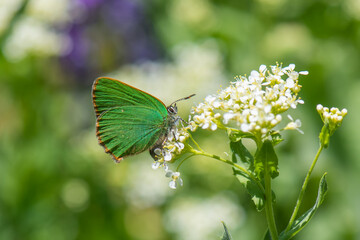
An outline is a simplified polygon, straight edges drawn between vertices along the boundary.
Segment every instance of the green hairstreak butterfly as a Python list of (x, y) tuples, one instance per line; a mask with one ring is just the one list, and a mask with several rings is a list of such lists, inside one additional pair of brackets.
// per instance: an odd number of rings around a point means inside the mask
[(164, 142), (172, 131), (176, 129), (177, 122), (182, 119), (177, 116), (177, 109), (176, 102), (187, 99), (195, 95), (194, 94), (178, 100), (166, 107), (162, 101), (155, 97), (145, 92), (118, 80), (105, 77), (101, 77), (96, 79), (93, 85), (92, 92), (93, 102), (96, 115), (96, 133), (99, 143), (104, 147), (106, 152), (110, 154), (117, 163), (125, 157), (137, 154), (149, 149), (152, 157), (156, 156), (153, 151), (157, 148), (161, 148)]

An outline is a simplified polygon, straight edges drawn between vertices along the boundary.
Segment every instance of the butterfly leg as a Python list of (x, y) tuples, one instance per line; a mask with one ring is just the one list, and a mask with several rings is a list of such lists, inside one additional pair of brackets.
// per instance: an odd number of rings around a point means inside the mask
[(185, 124), (187, 125), (191, 124), (180, 117), (181, 116), (176, 116), (175, 118), (174, 116), (173, 122), (176, 127), (179, 123), (179, 121), (184, 129), (185, 127), (184, 123)]
[[(177, 133), (177, 129), (175, 125), (174, 127), (169, 130), (169, 135), (172, 134), (172, 136), (175, 140), (174, 145), (175, 145), (180, 149), (182, 148), (181, 145), (182, 144), (179, 139)], [(179, 117), (175, 120), (177, 121), (182, 120), (180, 121), (184, 128), (184, 126), (182, 122), (183, 121), (184, 121), (181, 117)]]

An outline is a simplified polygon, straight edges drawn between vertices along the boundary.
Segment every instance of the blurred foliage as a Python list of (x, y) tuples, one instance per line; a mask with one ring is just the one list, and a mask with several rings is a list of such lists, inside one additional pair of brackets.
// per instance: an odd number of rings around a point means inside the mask
[[(196, 158), (185, 163), (181, 170), (185, 186), (175, 191), (169, 190), (162, 172), (150, 169), (152, 161), (148, 153), (127, 159), (116, 166), (97, 144), (94, 130), (95, 122), (90, 93), (92, 81), (100, 75), (120, 76), (125, 81), (152, 93), (167, 102), (197, 92), (196, 102), (232, 80), (235, 75), (248, 73), (262, 64), (270, 65), (278, 61), (286, 64), (295, 63), (298, 70), (308, 70), (310, 74), (301, 79), (303, 87), (301, 94), (306, 103), (293, 116), (302, 120), (304, 134), (288, 133), (276, 148), (279, 158), (280, 176), (274, 183), (274, 190), (277, 194), (276, 217), (280, 230), (286, 226), (304, 176), (316, 151), (321, 121), (315, 109), (316, 104), (348, 108), (349, 114), (342, 126), (332, 138), (330, 146), (320, 158), (305, 198), (303, 212), (311, 207), (316, 199), (317, 185), (323, 172), (328, 171), (328, 195), (317, 215), (297, 239), (359, 239), (360, 191), (358, 187), (360, 164), (358, 143), (360, 115), (360, 89), (358, 69), (360, 65), (360, 2), (356, 0), (307, 1), (273, 0), (236, 1), (224, 0), (155, 0), (151, 1), (137, 0), (1, 0), (0, 8), (0, 239), (27, 239), (31, 240), (52, 239), (215, 239), (223, 234), (221, 220), (226, 223), (234, 239), (259, 239), (265, 234), (266, 222), (256, 211), (245, 190), (235, 179), (230, 168), (208, 159)], [(230, 152), (225, 134), (219, 131), (215, 133), (195, 134), (204, 148), (225, 156)], [(193, 102), (180, 103), (181, 113), (185, 119)]]

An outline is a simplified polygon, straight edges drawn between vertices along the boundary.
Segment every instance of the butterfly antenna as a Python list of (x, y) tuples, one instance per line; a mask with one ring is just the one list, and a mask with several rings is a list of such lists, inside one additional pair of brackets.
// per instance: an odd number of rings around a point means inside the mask
[(191, 95), (177, 100), (170, 104), (172, 105), (179, 101), (186, 100), (194, 96), (195, 96), (195, 94), (191, 94)]

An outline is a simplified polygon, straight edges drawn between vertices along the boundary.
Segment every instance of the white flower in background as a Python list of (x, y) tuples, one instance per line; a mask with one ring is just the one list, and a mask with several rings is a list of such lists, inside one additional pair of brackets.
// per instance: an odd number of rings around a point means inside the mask
[[(232, 82), (229, 87), (219, 91), (216, 95), (206, 96), (205, 101), (192, 109), (193, 118), (190, 124), (206, 129), (215, 130), (219, 127), (223, 128), (227, 125), (234, 125), (238, 127), (240, 131), (250, 133), (257, 137), (265, 137), (281, 122), (282, 118), (281, 114), (291, 108), (294, 109), (300, 104), (305, 102), (297, 97), (301, 87), (298, 83), (299, 75), (307, 75), (308, 71), (296, 72), (294, 63), (284, 68), (278, 64), (268, 69), (265, 65), (261, 65), (258, 71), (252, 71), (248, 77), (244, 76), (239, 76), (235, 78), (236, 81)], [(301, 124), (298, 120), (289, 125), (287, 129), (294, 129), (298, 130)]]
[[(215, 41), (207, 40), (200, 44), (188, 43), (177, 45), (172, 49), (171, 54), (173, 61), (160, 62), (149, 61), (138, 64), (124, 66), (111, 74), (110, 76), (130, 84), (154, 95), (159, 97), (164, 101), (165, 105), (172, 102), (177, 99), (191, 94), (196, 92), (196, 96), (190, 100), (184, 101), (179, 104), (179, 108), (180, 116), (182, 110), (189, 108), (193, 104), (193, 100), (198, 96), (205, 96), (209, 90), (215, 91), (218, 87), (220, 82), (225, 80), (223, 63), (223, 59), (218, 46)], [(159, 86), (166, 86), (166, 91), (164, 91), (164, 87)]]
[(343, 1), (342, 4), (344, 5), (344, 9), (350, 17), (351, 17), (357, 20), (360, 20), (360, 1), (356, 0), (346, 0), (348, 1)]
[(164, 203), (168, 196), (172, 195), (172, 191), (170, 190), (166, 181), (164, 181), (164, 177), (162, 172), (153, 171), (149, 171), (148, 162), (140, 161), (130, 163), (127, 177), (126, 184), (124, 184), (125, 190), (125, 195), (128, 202), (133, 205), (139, 208), (145, 208), (153, 206), (158, 206)]
[(14, 61), (18, 61), (24, 58), (29, 55), (51, 56), (56, 55), (60, 55), (66, 52), (69, 47), (69, 41), (67, 37), (59, 33), (52, 29), (41, 21), (30, 17), (22, 17), (16, 24), (12, 34), (6, 39), (3, 50), (4, 54), (9, 60)]
[(70, 12), (75, 5), (73, 5), (71, 0), (30, 0), (27, 6), (26, 10), (26, 14), (33, 17), (43, 21), (49, 23), (59, 24), (64, 23), (72, 19)]
[[(60, 27), (77, 17), (75, 15), (70, 13), (75, 7), (70, 0), (64, 0), (60, 1), (54, 0), (29, 0), (21, 17), (15, 21), (11, 34), (6, 39), (3, 48), (4, 56), (11, 61), (19, 61), (28, 56), (29, 55), (41, 56), (45, 57), (50, 56), (58, 56), (66, 53), (70, 48), (70, 41), (66, 35), (56, 30), (54, 26)], [(23, 1), (14, 0), (14, 3), (9, 4), (10, 7), (4, 7), (2, 3), (0, 3), (0, 20), (8, 21), (12, 16), (9, 16), (9, 12), (14, 12), (19, 8)], [(0, 33), (4, 27), (0, 22)], [(1, 12), (5, 12), (6, 14), (2, 16)], [(9, 0), (5, 0), (7, 3)]]
[(174, 201), (166, 212), (164, 226), (171, 232), (173, 232), (178, 240), (216, 239), (216, 236), (221, 236), (223, 232), (223, 227), (220, 221), (224, 221), (231, 230), (233, 226), (240, 227), (244, 221), (244, 212), (242, 208), (230, 198), (223, 194), (221, 195), (205, 199), (191, 197), (183, 198), (179, 198)]
[(207, 0), (199, 0), (195, 1), (189, 0), (179, 0), (171, 2), (170, 9), (171, 17), (175, 18), (176, 22), (182, 22), (194, 27), (200, 27), (204, 28), (212, 26), (216, 22), (212, 6)]
[(24, 0), (1, 0), (0, 3), (0, 36), (4, 30), (9, 26), (9, 23), (12, 18), (18, 9), (20, 8), (23, 1)]

